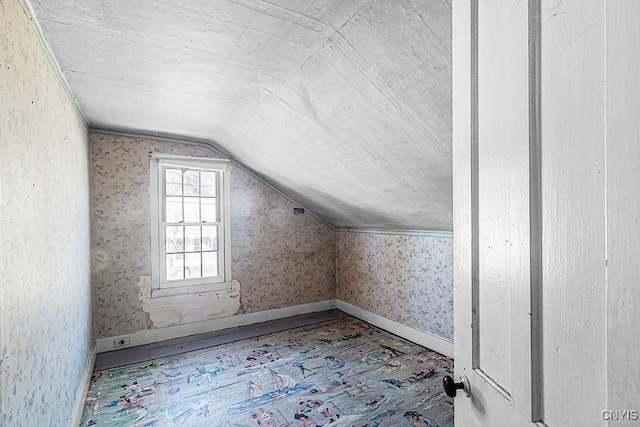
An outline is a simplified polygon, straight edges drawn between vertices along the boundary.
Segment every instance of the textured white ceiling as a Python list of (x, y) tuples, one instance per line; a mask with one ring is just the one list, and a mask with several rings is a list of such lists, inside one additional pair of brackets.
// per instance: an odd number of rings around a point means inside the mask
[(414, 229), (450, 230), (452, 198), (451, 169), (451, 7), (448, 0), (80, 0), (30, 0), (45, 34), (81, 107), (92, 127), (206, 139), (336, 226)]

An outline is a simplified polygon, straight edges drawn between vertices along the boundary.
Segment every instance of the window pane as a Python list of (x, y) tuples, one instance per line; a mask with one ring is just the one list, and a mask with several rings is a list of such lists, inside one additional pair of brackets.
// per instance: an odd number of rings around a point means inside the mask
[(178, 196), (182, 195), (182, 171), (179, 169), (166, 169), (165, 181), (166, 185), (166, 195), (170, 196), (173, 195)]
[(217, 236), (217, 226), (202, 226), (202, 251), (218, 251)]
[(216, 222), (217, 218), (216, 199), (214, 198), (202, 198), (201, 200), (202, 218), (202, 222)]
[(185, 248), (185, 252), (191, 252), (198, 251), (201, 249), (196, 249), (196, 246), (200, 247), (201, 237), (201, 227), (197, 226), (186, 226), (185, 229), (185, 239), (186, 243)]
[(193, 197), (184, 197), (184, 218), (185, 222), (200, 222), (200, 217), (199, 198)]
[(165, 220), (167, 222), (172, 222), (174, 223), (183, 221), (182, 214), (182, 197), (166, 197)]
[(218, 252), (202, 252), (203, 264), (203, 277), (213, 277), (218, 276)]
[(165, 234), (166, 252), (171, 253), (182, 252), (184, 239), (183, 232), (184, 227), (180, 226), (166, 226), (165, 229)]
[(166, 281), (175, 280), (180, 280), (184, 278), (184, 271), (183, 254), (171, 254), (166, 256)]
[(199, 196), (199, 172), (197, 171), (189, 170), (184, 173), (183, 177), (184, 179), (184, 183), (183, 187), (185, 196)]
[(153, 175), (152, 179), (159, 181), (152, 184), (159, 189), (157, 195), (161, 197), (160, 204), (155, 206), (153, 218), (157, 219), (154, 240), (160, 233), (160, 255), (153, 258), (154, 283), (159, 282), (169, 287), (199, 285), (209, 283), (225, 276), (225, 262), (222, 252), (225, 231), (221, 222), (227, 211), (224, 187), (228, 184), (224, 171), (217, 169), (221, 166), (214, 162), (209, 170), (204, 159), (200, 164), (200, 158), (182, 163), (179, 158), (168, 160), (160, 159), (158, 166), (161, 173)]
[(216, 177), (217, 173), (213, 172), (201, 172), (201, 196), (214, 197), (216, 196)]
[(201, 253), (186, 253), (185, 256), (185, 278), (197, 278), (202, 277), (201, 270)]

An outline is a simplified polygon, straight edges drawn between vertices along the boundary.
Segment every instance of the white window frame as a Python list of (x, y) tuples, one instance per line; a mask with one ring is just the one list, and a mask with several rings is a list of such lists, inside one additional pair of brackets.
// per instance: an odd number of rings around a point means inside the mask
[[(150, 187), (151, 253), (151, 269), (152, 297), (161, 297), (202, 292), (226, 290), (231, 288), (231, 240), (230, 231), (231, 227), (230, 210), (230, 160), (224, 159), (194, 157), (154, 153), (150, 153)], [(210, 224), (218, 225), (218, 263), (220, 274), (216, 277), (211, 277), (165, 281), (166, 245), (164, 236), (165, 230), (163, 221), (165, 205), (164, 170), (168, 167), (219, 172), (217, 184), (216, 198), (220, 199), (218, 203), (218, 221)]]

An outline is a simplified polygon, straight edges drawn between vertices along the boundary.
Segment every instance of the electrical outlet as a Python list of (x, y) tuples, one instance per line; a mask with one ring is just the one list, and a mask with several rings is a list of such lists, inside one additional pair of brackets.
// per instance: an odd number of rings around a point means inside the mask
[(128, 337), (124, 337), (124, 338), (115, 339), (114, 342), (114, 348), (117, 348), (126, 346), (130, 345), (130, 340)]

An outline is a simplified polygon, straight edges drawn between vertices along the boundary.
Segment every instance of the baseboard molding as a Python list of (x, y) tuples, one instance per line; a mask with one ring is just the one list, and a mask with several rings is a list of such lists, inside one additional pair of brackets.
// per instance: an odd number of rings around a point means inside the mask
[(454, 356), (454, 344), (449, 341), (431, 334), (423, 332), (358, 307), (338, 299), (335, 304), (337, 308), (351, 315), (378, 327), (422, 346), (428, 348), (441, 354), (453, 358)]
[(70, 427), (76, 427), (80, 424), (85, 404), (85, 400), (87, 395), (91, 380), (97, 354), (96, 347), (95, 345), (88, 357), (83, 378), (76, 397), (73, 414), (70, 423)]
[[(284, 318), (304, 314), (308, 314), (336, 308), (336, 299), (323, 301), (282, 308), (215, 319), (162, 328), (139, 331), (134, 333), (103, 338), (96, 340), (97, 353), (102, 353), (119, 349), (143, 345), (210, 332)], [(125, 340), (128, 344), (115, 348), (114, 341)]]
[(337, 308), (351, 315), (415, 343), (452, 358), (454, 354), (454, 346), (452, 342), (431, 334), (415, 329), (353, 305), (338, 299), (332, 299), (318, 302), (221, 318), (150, 330), (140, 331), (134, 333), (98, 339), (96, 343), (96, 353), (102, 353), (115, 350), (114, 342), (122, 339), (128, 340), (128, 344), (117, 348), (119, 349), (143, 345), (236, 327), (249, 325), (262, 322), (281, 319), (287, 317), (323, 311)]

